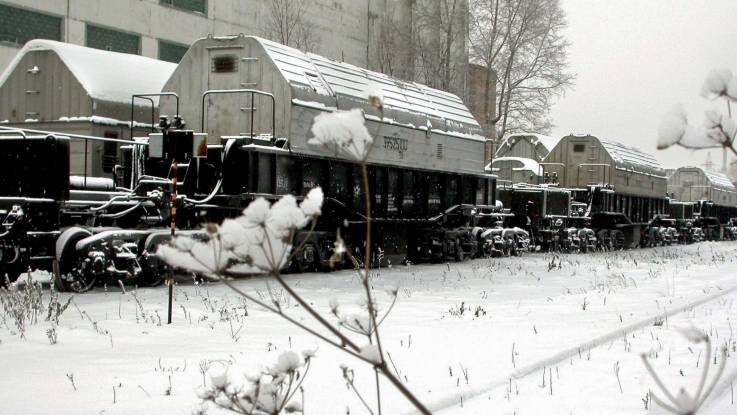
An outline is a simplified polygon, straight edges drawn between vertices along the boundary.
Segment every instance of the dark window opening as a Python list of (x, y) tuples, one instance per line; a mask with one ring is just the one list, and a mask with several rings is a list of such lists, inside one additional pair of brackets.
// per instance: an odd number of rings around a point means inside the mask
[(188, 46), (183, 44), (161, 40), (159, 40), (158, 57), (161, 61), (162, 60), (174, 63), (179, 63), (188, 50)]
[(164, 4), (180, 9), (195, 12), (207, 15), (207, 0), (160, 0), (160, 4)]
[(586, 151), (585, 150), (585, 144), (574, 144), (573, 148), (573, 152), (578, 152), (578, 153)]
[(98, 49), (133, 54), (140, 54), (140, 36), (128, 33), (87, 24), (86, 27), (86, 46)]
[(62, 40), (62, 18), (32, 11), (0, 4), (0, 41), (10, 42), (21, 45), (32, 39), (39, 39)]
[(221, 73), (235, 72), (238, 71), (238, 57), (231, 55), (222, 55), (220, 56), (213, 57), (211, 70), (212, 72)]

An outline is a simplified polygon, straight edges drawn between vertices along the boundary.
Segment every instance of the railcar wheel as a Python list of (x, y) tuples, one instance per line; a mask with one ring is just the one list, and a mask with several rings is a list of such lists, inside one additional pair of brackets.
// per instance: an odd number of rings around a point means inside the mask
[(90, 231), (82, 228), (75, 227), (68, 229), (61, 234), (56, 244), (56, 256), (59, 263), (59, 268), (61, 276), (59, 289), (62, 291), (72, 291), (80, 293), (88, 291), (93, 288), (97, 281), (97, 276), (91, 273), (85, 272), (85, 260), (76, 249), (76, 244), (81, 240), (92, 235)]

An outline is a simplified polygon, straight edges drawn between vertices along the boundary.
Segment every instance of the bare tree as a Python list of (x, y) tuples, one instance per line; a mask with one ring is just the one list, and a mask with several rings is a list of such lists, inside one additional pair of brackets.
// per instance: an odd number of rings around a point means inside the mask
[(465, 97), (465, 78), (467, 71), (466, 35), (468, 18), (468, 0), (418, 0), (413, 11), (413, 28), (412, 41), (415, 54), (414, 58), (416, 70), (415, 75), (417, 80), (435, 88), (456, 93)]
[[(565, 15), (558, 0), (471, 0), (469, 39), (471, 60), (485, 67), (493, 69), (496, 74), (496, 84), (487, 79), (485, 90), (486, 103), (493, 94), (491, 88), (496, 88), (496, 116), (489, 117), (491, 125), (486, 127), (496, 128), (498, 138), (506, 134), (525, 130), (546, 133), (551, 129), (552, 123), (549, 117), (549, 111), (553, 99), (572, 86), (575, 76), (568, 71), (567, 51), (569, 44), (562, 34), (566, 24)], [(485, 108), (485, 114), (494, 114), (493, 108)]]
[(301, 50), (307, 52), (311, 52), (315, 50), (319, 41), (312, 27), (303, 19), (306, 12), (306, 0), (271, 0), (266, 15), (262, 31), (264, 36), (275, 41)]

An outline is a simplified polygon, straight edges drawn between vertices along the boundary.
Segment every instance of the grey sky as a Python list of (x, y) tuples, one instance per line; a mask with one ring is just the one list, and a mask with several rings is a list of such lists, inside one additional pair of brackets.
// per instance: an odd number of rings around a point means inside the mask
[[(701, 86), (709, 70), (719, 67), (728, 67), (737, 73), (737, 0), (561, 0), (568, 19), (566, 34), (571, 43), (570, 54), (571, 70), (577, 74), (576, 86), (553, 106), (554, 136), (562, 136), (571, 133), (587, 133), (604, 136), (655, 154), (667, 166), (703, 164), (707, 150), (695, 152), (681, 148), (657, 151), (655, 146), (660, 118), (676, 103), (682, 103), (688, 112), (690, 123), (699, 124), (703, 121), (703, 110), (718, 104), (708, 102), (699, 95)], [(716, 166), (721, 166), (721, 151), (710, 150)], [(727, 110), (720, 100), (717, 108)]]

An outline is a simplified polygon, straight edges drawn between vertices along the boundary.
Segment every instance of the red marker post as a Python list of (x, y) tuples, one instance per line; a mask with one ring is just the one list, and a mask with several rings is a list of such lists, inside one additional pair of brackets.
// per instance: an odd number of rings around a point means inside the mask
[[(172, 189), (170, 199), (170, 228), (172, 239), (175, 235), (176, 227), (176, 209), (177, 187), (178, 163), (173, 159), (172, 166)], [(173, 285), (174, 287), (173, 269), (170, 264), (168, 267), (168, 276), (167, 280), (168, 290), (168, 313), (167, 324), (171, 324), (172, 320), (173, 296)]]

